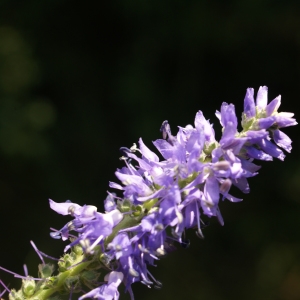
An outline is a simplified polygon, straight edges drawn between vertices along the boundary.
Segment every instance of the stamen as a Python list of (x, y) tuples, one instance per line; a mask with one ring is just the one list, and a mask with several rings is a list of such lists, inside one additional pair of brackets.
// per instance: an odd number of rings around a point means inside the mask
[(68, 213), (72, 216), (74, 217), (75, 209), (76, 209), (75, 205), (70, 205), (68, 209)]
[(92, 255), (93, 250), (99, 243), (104, 237), (103, 235), (100, 235), (94, 242), (91, 246), (86, 249), (86, 253), (91, 253)]
[[(2, 297), (6, 292), (6, 290), (2, 290), (4, 291), (0, 294), (0, 297)], [(1, 299), (2, 300), (2, 298), (0, 298)]]
[(50, 236), (55, 239), (61, 239), (61, 233), (58, 231), (54, 232), (50, 232)]
[(162, 288), (162, 285), (154, 285), (154, 287), (153, 285), (154, 289), (159, 290)]
[(34, 249), (41, 260), (43, 264), (45, 264), (44, 260), (41, 254), (40, 253), (40, 252), (36, 246), (33, 241), (30, 241), (31, 244)]
[(143, 253), (149, 253), (149, 250), (141, 245), (142, 244), (138, 244), (138, 246), (139, 250)]
[(201, 228), (200, 223), (201, 219), (199, 215), (200, 212), (199, 211), (198, 202), (196, 202), (196, 215), (198, 228), (196, 232), (197, 237), (201, 238), (202, 240), (204, 237), (204, 236), (201, 230)]
[(161, 289), (162, 287), (162, 283), (154, 278), (154, 277), (150, 272), (148, 269), (147, 272), (148, 274), (154, 282), (155, 283), (154, 288), (157, 289)]
[(25, 277), (14, 272), (8, 270), (0, 266), (0, 270), (1, 269), (4, 271), (13, 275), (20, 276), (21, 277)]
[(27, 277), (28, 275), (28, 269), (25, 263), (23, 266), (25, 276)]
[(127, 290), (129, 293), (131, 300), (134, 300), (134, 295), (131, 287), (130, 285), (127, 289)]
[(145, 279), (141, 281), (145, 284), (152, 285), (153, 283), (153, 282), (147, 279), (145, 275), (143, 275), (141, 276)]
[(195, 233), (196, 233), (196, 236), (201, 239), (204, 239), (204, 236), (200, 228), (198, 228)]
[(148, 283), (144, 281), (140, 281), (141, 283), (145, 285), (149, 288), (151, 288), (151, 287)]
[(159, 256), (162, 256), (166, 254), (166, 251), (162, 248), (158, 248), (157, 247), (156, 252)]
[(75, 229), (76, 228), (73, 222), (74, 221), (71, 221), (67, 223), (68, 230), (71, 231)]
[(9, 294), (11, 292), (8, 287), (4, 284), (4, 283), (0, 278), (0, 282), (2, 286), (3, 286), (5, 290), (4, 292), (2, 292), (0, 296), (2, 296), (5, 292), (5, 291), (8, 291)]
[(43, 255), (43, 256), (56, 261), (62, 261), (64, 260), (60, 259), (50, 256), (39, 250), (40, 254)]
[(72, 284), (70, 291), (70, 293), (69, 300), (73, 299), (72, 298), (73, 289), (74, 289), (73, 285)]
[(131, 268), (129, 270), (129, 274), (134, 277), (139, 277), (140, 275), (135, 269)]
[(166, 139), (168, 134), (170, 131), (170, 127), (167, 120), (164, 120), (162, 124), (160, 129), (161, 133), (162, 131), (163, 139)]
[(131, 152), (136, 152), (137, 151), (141, 153), (142, 153), (140, 149), (137, 147), (136, 143), (133, 143), (133, 146), (130, 148)]
[(176, 211), (176, 215), (178, 220), (178, 222), (180, 225), (183, 221), (183, 216), (181, 212), (180, 211)]
[(217, 215), (217, 218), (219, 222), (222, 226), (224, 225), (224, 221), (219, 208), (218, 206), (216, 211)]
[(205, 228), (205, 227), (209, 226), (210, 222), (209, 220), (205, 221), (203, 221), (200, 217), (200, 223), (202, 224), (201, 227), (201, 228)]
[(80, 242), (79, 242), (83, 249), (85, 250), (90, 247), (90, 243), (89, 239), (81, 239)]
[[(62, 229), (64, 229), (64, 227), (60, 230), (58, 230), (54, 228), (50, 227), (50, 231), (51, 230), (55, 232), (51, 232), (50, 235), (52, 238), (56, 239), (60, 239), (62, 237), (61, 234)], [(68, 235), (69, 237), (78, 238), (78, 237), (72, 234), (71, 235), (68, 231)], [(59, 237), (57, 236), (58, 234), (59, 236)], [(56, 232), (56, 236), (55, 234)]]
[(114, 193), (112, 193), (108, 191), (107, 192), (109, 195), (107, 197), (111, 196), (111, 199), (123, 200), (123, 198), (119, 197)]
[(126, 157), (127, 155), (127, 153), (131, 153), (132, 152), (131, 149), (130, 149), (126, 147), (122, 147), (119, 149), (121, 153), (123, 153)]
[[(14, 275), (15, 278), (29, 279), (28, 278), (28, 276), (24, 276), (11, 271), (0, 266), (0, 270), (1, 269), (6, 272), (11, 274)], [(44, 279), (40, 278), (29, 277), (31, 279), (39, 281), (37, 280), (42, 280)], [(1, 280), (0, 278), (0, 280), (1, 284), (5, 287), (4, 283)]]

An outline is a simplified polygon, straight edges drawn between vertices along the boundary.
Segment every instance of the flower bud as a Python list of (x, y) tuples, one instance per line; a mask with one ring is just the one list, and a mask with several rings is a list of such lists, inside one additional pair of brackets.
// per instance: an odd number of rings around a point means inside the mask
[(53, 264), (39, 264), (38, 268), (39, 274), (40, 277), (43, 278), (47, 278), (51, 276), (53, 274), (55, 267)]
[(32, 296), (34, 294), (36, 285), (34, 280), (29, 278), (27, 279), (23, 279), (22, 282), (22, 288), (23, 294), (27, 297), (25, 298)]
[(24, 300), (24, 298), (23, 293), (21, 289), (18, 291), (17, 291), (14, 289), (13, 288), (9, 294), (9, 300)]

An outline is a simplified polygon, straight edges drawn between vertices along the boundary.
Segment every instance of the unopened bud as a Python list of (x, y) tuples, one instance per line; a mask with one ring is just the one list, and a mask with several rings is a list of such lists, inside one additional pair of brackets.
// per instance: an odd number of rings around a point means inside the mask
[(23, 294), (27, 297), (29, 297), (33, 295), (34, 294), (36, 285), (34, 280), (29, 278), (27, 279), (23, 279), (22, 282), (22, 288)]

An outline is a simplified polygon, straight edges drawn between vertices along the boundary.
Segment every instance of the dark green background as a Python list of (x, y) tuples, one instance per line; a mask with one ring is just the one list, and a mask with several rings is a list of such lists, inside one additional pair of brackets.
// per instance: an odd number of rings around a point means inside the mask
[[(102, 211), (109, 180), (115, 181), (114, 170), (121, 166), (119, 149), (122, 145), (129, 147), (141, 137), (147, 145), (161, 136), (159, 129), (163, 120), (169, 120), (175, 134), (177, 125), (183, 126), (193, 122), (195, 114), (199, 109), (212, 121), (219, 137), (220, 128), (214, 114), (223, 101), (234, 103), (240, 116), (246, 88), (253, 87), (257, 91), (260, 85), (268, 85), (270, 100), (281, 94), (283, 102), (280, 111), (293, 111), (299, 120), (300, 52), (300, 4), (298, 0), (174, 1), (163, 0), (141, 1), (127, 1), (1, 0), (0, 5), (0, 221), (0, 265), (21, 273), (23, 263), (28, 264), (31, 275), (36, 275), (37, 258), (29, 243), (32, 239), (43, 252), (59, 257), (65, 244), (49, 237), (49, 227), (61, 228), (69, 219), (50, 211), (47, 198), (51, 198), (58, 202), (69, 199), (80, 204), (94, 204)], [(151, 271), (164, 285), (162, 290), (148, 289), (140, 284), (134, 285), (136, 300), (159, 299), (221, 300), (254, 299), (300, 300), (300, 175), (298, 126), (284, 130), (293, 140), (293, 151), (284, 161), (263, 162), (259, 176), (250, 179), (251, 193), (244, 196), (244, 203), (220, 203), (226, 226), (222, 227), (214, 220), (205, 230), (205, 240), (198, 240), (192, 230), (188, 234), (192, 242), (190, 249), (179, 249), (160, 261)], [(12, 287), (18, 286), (11, 275), (1, 272), (0, 277)], [(130, 299), (127, 294), (120, 299)]]

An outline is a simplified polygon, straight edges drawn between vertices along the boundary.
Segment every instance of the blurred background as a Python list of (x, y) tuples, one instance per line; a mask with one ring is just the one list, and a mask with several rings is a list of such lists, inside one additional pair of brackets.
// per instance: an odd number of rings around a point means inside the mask
[[(214, 123), (216, 132), (220, 137), (220, 127), (214, 114), (224, 101), (236, 104), (237, 116), (241, 115), (246, 88), (267, 85), (269, 89), (269, 101), (282, 94), (281, 111), (294, 112), (299, 122), (300, 48), (300, 4), (298, 0), (235, 0), (223, 1), (181, 0), (124, 1), (0, 0), (0, 229), (0, 266), (22, 273), (24, 262), (28, 265), (30, 274), (36, 276), (39, 261), (29, 242), (33, 240), (41, 251), (56, 257), (62, 253), (65, 243), (49, 238), (50, 227), (61, 228), (69, 219), (49, 210), (48, 197), (59, 203), (69, 199), (76, 203), (97, 205), (102, 212), (109, 180), (115, 181), (114, 173), (117, 167), (121, 167), (119, 147), (129, 147), (141, 137), (147, 145), (161, 136), (159, 129), (162, 121), (168, 120), (175, 134), (177, 125), (193, 124), (195, 114), (199, 109)], [(293, 140), (293, 150), (284, 161), (262, 162), (259, 176), (250, 179), (251, 194), (243, 195), (243, 203), (223, 202), (220, 206), (225, 222), (222, 228), (214, 219), (204, 231), (205, 239), (199, 240), (192, 229), (188, 234), (192, 244), (189, 249), (180, 248), (161, 260), (151, 271), (163, 284), (162, 290), (148, 289), (139, 283), (133, 286), (136, 300), (164, 299), (217, 300), (259, 299), (300, 300), (300, 192), (299, 127), (292, 127), (284, 130)], [(19, 283), (12, 276), (1, 271), (0, 278), (11, 287), (19, 288)], [(121, 299), (130, 299), (127, 293)], [(235, 196), (241, 196), (237, 190)]]

